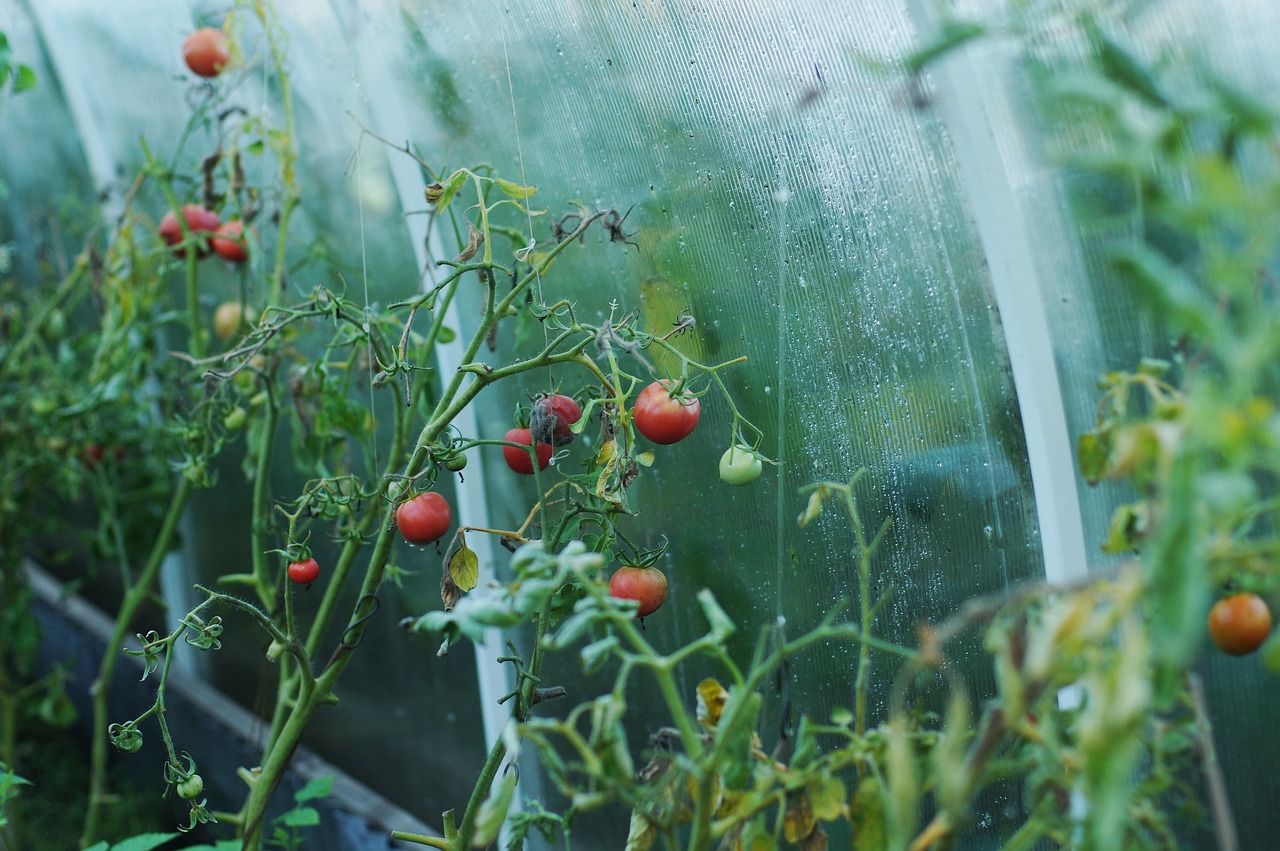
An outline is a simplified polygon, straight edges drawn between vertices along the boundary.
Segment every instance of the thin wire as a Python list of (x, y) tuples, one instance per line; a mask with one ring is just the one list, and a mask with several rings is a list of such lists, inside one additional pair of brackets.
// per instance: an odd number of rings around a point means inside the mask
[[(499, 7), (500, 29), (505, 67), (513, 120), (513, 124), (522, 187), (528, 185), (525, 170), (522, 148), (522, 141), (519, 129), (518, 116), (509, 56), (504, 14)], [(524, 198), (522, 205), (526, 213), (529, 241), (524, 256), (529, 258), (536, 243), (533, 231), (532, 216), (529, 210), (528, 198)], [(542, 288), (542, 282), (536, 263), (531, 263), (535, 273), (535, 289), (539, 303), (545, 303)], [(548, 389), (553, 389), (552, 376), (552, 367), (547, 367)], [(550, 329), (543, 323), (544, 342), (549, 342)], [(516, 262), (517, 274), (520, 252), (517, 252)]]
[(780, 620), (783, 616), (782, 602), (783, 574), (785, 567), (784, 531), (788, 513), (784, 493), (787, 467), (785, 457), (786, 369), (787, 315), (785, 300), (787, 279), (786, 222), (790, 191), (786, 184), (783, 168), (784, 159), (780, 151), (775, 193), (777, 208), (777, 251), (776, 262), (778, 270), (776, 300), (778, 307), (777, 354), (777, 409), (776, 432), (777, 436), (778, 484), (775, 524), (775, 616)]
[[(369, 279), (368, 281), (365, 218), (365, 206), (363, 196), (363, 173), (361, 155), (363, 140), (363, 134), (356, 145), (354, 166), (356, 171), (356, 176), (363, 289), (364, 302), (363, 307), (363, 328), (366, 336), (369, 402), (370, 415), (376, 423), (374, 390), (375, 360), (370, 319)], [(380, 470), (379, 457), (379, 441), (372, 440), (373, 456), (371, 463), (371, 470)], [(359, 84), (354, 78), (353, 68), (353, 84), (359, 90)]]

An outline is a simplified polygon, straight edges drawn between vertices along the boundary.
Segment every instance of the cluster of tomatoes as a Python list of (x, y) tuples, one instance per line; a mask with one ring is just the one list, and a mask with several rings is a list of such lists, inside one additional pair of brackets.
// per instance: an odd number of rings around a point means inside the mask
[[(165, 213), (158, 226), (158, 234), (166, 245), (172, 247), (179, 257), (185, 257), (183, 222), (195, 240), (197, 257), (203, 257), (212, 252), (232, 263), (241, 263), (249, 259), (241, 220), (222, 221), (216, 212), (194, 203), (181, 206), (180, 214), (171, 210)], [(216, 77), (230, 62), (230, 49), (226, 34), (216, 28), (206, 27), (192, 32), (183, 42), (182, 50), (184, 59), (193, 73), (206, 78)]]

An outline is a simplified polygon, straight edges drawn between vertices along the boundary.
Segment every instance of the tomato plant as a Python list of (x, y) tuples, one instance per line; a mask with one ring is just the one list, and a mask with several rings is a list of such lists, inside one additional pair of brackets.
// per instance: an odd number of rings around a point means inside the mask
[(1265, 641), (1272, 629), (1272, 617), (1268, 606), (1262, 598), (1252, 593), (1240, 593), (1218, 600), (1211, 608), (1208, 619), (1208, 629), (1213, 642), (1225, 653), (1235, 656), (1247, 655), (1258, 649)]
[(218, 76), (230, 61), (230, 53), (227, 35), (220, 30), (212, 27), (204, 27), (194, 31), (187, 36), (182, 45), (183, 58), (192, 72), (202, 77), (210, 78)]
[(660, 608), (665, 601), (668, 591), (668, 582), (664, 573), (656, 567), (648, 566), (623, 565), (614, 573), (609, 582), (609, 594), (616, 598), (638, 602), (636, 617), (646, 617)]
[(321, 569), (314, 557), (290, 563), (287, 570), (289, 579), (295, 583), (303, 585), (311, 583), (318, 578)]
[(416, 544), (426, 544), (436, 541), (448, 531), (452, 521), (451, 509), (447, 500), (437, 492), (424, 492), (402, 503), (396, 510), (396, 522), (399, 530), (406, 541)]
[(700, 416), (700, 400), (682, 391), (673, 397), (669, 391), (675, 382), (664, 379), (650, 384), (641, 391), (636, 400), (632, 414), (635, 427), (645, 437), (655, 443), (665, 445), (673, 444), (689, 436), (697, 426)]
[[(514, 446), (504, 446), (502, 450), (504, 459), (509, 468), (518, 473), (526, 475), (530, 475), (534, 472), (532, 460), (528, 451)], [(513, 428), (506, 433), (503, 439), (508, 442), (527, 446), (534, 445), (533, 437), (529, 428)], [(550, 444), (539, 441), (535, 446), (539, 470), (545, 469), (548, 465), (554, 449)]]
[(750, 448), (737, 443), (725, 451), (719, 462), (719, 473), (721, 480), (728, 484), (736, 486), (744, 486), (753, 482), (761, 475), (763, 465), (759, 456)]
[(237, 219), (223, 223), (216, 228), (214, 237), (210, 238), (210, 245), (214, 252), (225, 260), (234, 263), (242, 263), (248, 259), (247, 245), (243, 233), (243, 222)]
[[(217, 214), (198, 205), (190, 204), (182, 206), (181, 211), (188, 230), (199, 237), (197, 255), (202, 256), (208, 253), (207, 241), (202, 233), (216, 231), (220, 224), (220, 219)], [(163, 215), (158, 227), (158, 233), (167, 246), (178, 246), (183, 240), (182, 228), (174, 211), (170, 210)], [(180, 257), (185, 256), (185, 247), (177, 247), (174, 252)]]
[(582, 413), (580, 406), (573, 398), (560, 394), (546, 394), (541, 396), (534, 402), (529, 425), (530, 431), (538, 441), (557, 447), (569, 444), (575, 436), (570, 427), (581, 419)]

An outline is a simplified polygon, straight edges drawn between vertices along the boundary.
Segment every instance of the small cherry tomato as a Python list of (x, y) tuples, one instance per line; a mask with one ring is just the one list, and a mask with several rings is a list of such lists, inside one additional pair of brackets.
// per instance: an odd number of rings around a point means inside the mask
[(297, 584), (305, 585), (310, 583), (318, 578), (320, 571), (319, 565), (313, 557), (305, 560), (292, 563), (288, 566), (287, 572), (290, 580)]
[(541, 396), (534, 402), (530, 420), (530, 431), (538, 441), (555, 446), (564, 446), (571, 442), (575, 436), (570, 427), (581, 419), (582, 411), (577, 402), (570, 397), (559, 394), (546, 394)]
[(187, 800), (193, 800), (200, 796), (204, 789), (204, 784), (200, 774), (192, 774), (186, 779), (177, 784), (177, 792), (180, 798)]
[[(199, 237), (197, 255), (202, 256), (208, 253), (207, 241), (201, 232), (215, 232), (221, 223), (217, 214), (198, 205), (182, 205), (181, 211), (188, 229)], [(178, 246), (183, 240), (182, 228), (174, 211), (170, 210), (163, 215), (158, 227), (158, 233), (167, 246)], [(175, 254), (180, 257), (185, 257), (185, 248), (175, 248)]]
[(443, 463), (446, 469), (452, 472), (459, 472), (467, 466), (468, 460), (466, 455), (460, 451), (444, 457)]
[[(535, 445), (539, 471), (545, 469), (549, 463), (554, 450), (550, 444), (541, 442), (534, 443), (530, 428), (513, 428), (506, 433), (503, 439), (508, 442), (526, 446)], [(504, 446), (502, 450), (504, 459), (510, 469), (520, 474), (531, 475), (534, 471), (531, 457), (528, 451), (512, 446)]]
[(247, 246), (243, 233), (243, 222), (239, 220), (233, 220), (221, 224), (215, 231), (215, 236), (210, 239), (210, 245), (215, 253), (225, 260), (234, 263), (242, 263), (248, 259)]
[(193, 73), (206, 78), (217, 77), (230, 61), (230, 55), (227, 36), (220, 30), (212, 27), (204, 27), (194, 31), (185, 38), (182, 45), (183, 58)]
[(669, 389), (675, 383), (665, 379), (650, 384), (641, 391), (635, 403), (632, 414), (635, 427), (645, 437), (654, 443), (665, 445), (673, 444), (689, 436), (697, 426), (700, 416), (700, 401), (695, 397), (682, 393), (676, 398), (671, 397)]
[(400, 504), (396, 511), (396, 521), (398, 529), (407, 542), (418, 544), (426, 544), (438, 540), (448, 531), (452, 521), (451, 511), (448, 501), (436, 492), (424, 492)]
[(1208, 619), (1208, 630), (1213, 641), (1222, 651), (1230, 655), (1239, 656), (1251, 653), (1263, 644), (1272, 629), (1272, 617), (1267, 605), (1258, 595), (1251, 593), (1241, 593), (1217, 601), (1211, 609)]
[(614, 598), (636, 601), (639, 606), (635, 616), (642, 618), (652, 613), (662, 606), (667, 596), (668, 584), (665, 574), (655, 567), (622, 566), (611, 576), (609, 584), (609, 593)]
[(215, 311), (213, 322), (215, 335), (221, 340), (226, 341), (233, 337), (239, 329), (243, 321), (244, 312), (243, 305), (237, 301), (227, 301), (218, 305)]
[(725, 451), (719, 462), (719, 476), (725, 483), (736, 486), (745, 486), (755, 481), (761, 474), (763, 467), (762, 461), (756, 453), (748, 447), (738, 444)]

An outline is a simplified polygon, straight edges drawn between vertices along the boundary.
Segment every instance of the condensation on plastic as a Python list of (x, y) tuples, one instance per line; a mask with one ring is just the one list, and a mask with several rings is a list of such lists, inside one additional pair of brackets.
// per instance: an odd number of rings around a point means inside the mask
[[(577, 204), (626, 212), (635, 245), (609, 243), (598, 230), (556, 262), (539, 293), (546, 301), (570, 297), (588, 322), (631, 313), (653, 329), (668, 328), (686, 310), (699, 324), (677, 342), (705, 364), (747, 356), (723, 374), (743, 413), (766, 431), (762, 449), (779, 462), (750, 488), (720, 484), (714, 466), (730, 438), (731, 414), (713, 390), (696, 435), (657, 454), (632, 491), (639, 513), (624, 530), (645, 545), (669, 539), (670, 602), (645, 623), (658, 648), (672, 648), (706, 629), (693, 594), (708, 586), (741, 627), (730, 648), (744, 664), (761, 627), (782, 620), (793, 638), (857, 588), (852, 536), (834, 508), (807, 530), (796, 528), (804, 484), (867, 472), (860, 503), (869, 529), (893, 522), (873, 567), (875, 592), (889, 595), (873, 627), (885, 637), (911, 645), (916, 621), (944, 619), (970, 597), (1043, 575), (1025, 446), (1003, 338), (988, 271), (946, 125), (894, 74), (876, 70), (868, 58), (898, 56), (916, 44), (912, 20), (900, 3), (726, 2), (713, 4), (508, 2), (413, 3), (291, 0), (279, 5), (296, 99), (304, 199), (294, 236), (322, 244), (348, 285), (384, 302), (405, 296), (420, 280), (401, 217), (426, 213), (398, 200), (392, 165), (400, 155), (364, 137), (349, 112), (377, 133), (390, 115), (437, 171), (486, 161), (507, 178), (541, 187), (534, 204), (550, 212), (523, 225), (545, 247), (550, 223)], [(103, 7), (83, 0), (33, 0), (0, 7), (0, 23), (42, 82), (36, 93), (7, 99), (0, 114), (1, 174), (11, 190), (0, 216), (19, 263), (34, 264), (39, 216), (53, 210), (54, 193), (92, 205), (99, 190), (119, 198), (123, 185), (98, 186), (104, 161), (126, 176), (140, 164), (139, 137), (164, 157), (181, 133), (190, 87), (176, 47), (192, 25), (219, 22), (217, 5), (152, 2)], [(406, 550), (407, 589), (384, 591), (379, 623), (344, 680), (341, 706), (318, 717), (312, 747), (428, 820), (462, 800), (482, 753), (470, 654), (435, 659), (434, 643), (393, 630), (399, 616), (435, 606), (435, 556)], [(998, 44), (975, 47), (996, 143), (1018, 152), (1007, 179), (1029, 213), (1071, 434), (1091, 425), (1098, 372), (1131, 366), (1159, 335), (1100, 268), (1107, 232), (1076, 231), (1064, 177), (1039, 155), (1043, 131), (1015, 57)], [(1280, 26), (1264, 3), (1229, 14), (1181, 9), (1134, 26), (1152, 37), (1205, 32), (1205, 56), (1260, 81), (1275, 81), (1264, 36)], [(853, 702), (854, 647), (826, 647), (793, 663), (785, 679), (793, 713), (823, 720)], [(245, 521), (231, 499), (198, 503), (199, 576), (239, 569), (247, 557), (222, 531)], [(484, 437), (501, 437), (515, 403), (548, 388), (576, 389), (586, 374), (565, 369), (480, 397)], [(494, 526), (517, 526), (533, 496), (494, 453), (466, 471), (486, 478)], [(665, 715), (650, 690), (639, 684), (628, 693), (637, 720), (628, 728), (637, 758)], [(1119, 494), (1078, 483), (1087, 540), (1098, 541)], [(251, 700), (260, 660), (224, 652), (213, 679)], [(258, 65), (230, 81), (246, 107), (259, 110), (279, 96)], [(1019, 797), (999, 792), (975, 814), (987, 837), (999, 837)], [(873, 667), (873, 722), (882, 719), (896, 662), (883, 657)], [(583, 679), (571, 661), (547, 674), (580, 699), (608, 685)], [(956, 653), (984, 695), (991, 689), (984, 656), (972, 640)], [(782, 695), (770, 693), (761, 733), (767, 749), (777, 741)], [(237, 291), (234, 275), (209, 271), (209, 306)], [(530, 340), (505, 333), (491, 360), (529, 351)], [(687, 701), (713, 666), (697, 662), (680, 681)], [(314, 266), (295, 282), (299, 292), (337, 275)], [(617, 822), (584, 825), (574, 838), (616, 836)], [(563, 463), (575, 465), (592, 443), (588, 434)], [(974, 0), (964, 10), (986, 16), (999, 4)], [(1078, 63), (1080, 50), (1067, 45), (1053, 60)], [(200, 151), (215, 141), (198, 133), (188, 145)], [(1090, 565), (1107, 564), (1091, 542)]]

